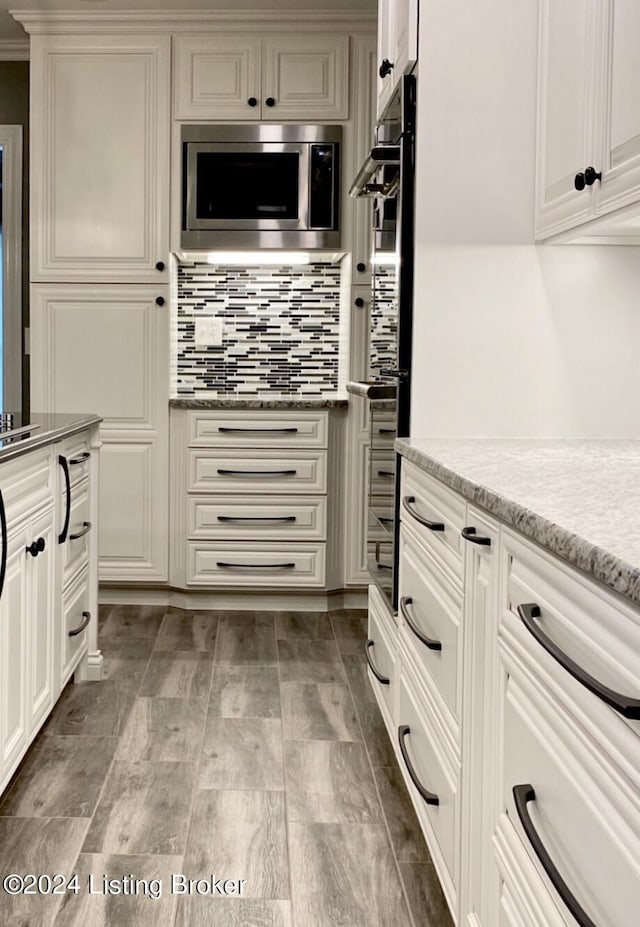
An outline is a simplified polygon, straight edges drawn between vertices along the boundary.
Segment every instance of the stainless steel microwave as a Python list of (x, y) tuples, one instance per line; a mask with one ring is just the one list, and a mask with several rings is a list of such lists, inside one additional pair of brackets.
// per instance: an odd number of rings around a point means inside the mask
[(181, 244), (184, 249), (259, 248), (315, 249), (339, 247), (339, 164), (342, 127), (331, 125), (288, 125), (257, 124), (253, 125), (182, 125), (183, 204)]

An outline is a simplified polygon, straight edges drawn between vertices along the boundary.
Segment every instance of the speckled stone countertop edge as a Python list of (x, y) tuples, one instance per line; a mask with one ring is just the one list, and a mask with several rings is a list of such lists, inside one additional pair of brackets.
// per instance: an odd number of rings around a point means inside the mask
[(482, 508), (510, 527), (514, 528), (545, 549), (640, 606), (640, 570), (608, 551), (534, 512), (519, 503), (457, 473), (419, 449), (410, 446), (398, 438), (395, 445), (398, 453), (476, 505)]
[(186, 398), (173, 398), (168, 401), (171, 408), (188, 409), (205, 409), (220, 410), (227, 409), (234, 410), (248, 409), (303, 410), (341, 408), (346, 408), (349, 404), (349, 399), (322, 399), (285, 399), (245, 398), (205, 399), (184, 397)]
[(34, 414), (31, 418), (32, 422), (41, 422), (40, 429), (29, 436), (14, 442), (8, 443), (6, 447), (0, 447), (0, 463), (11, 460), (37, 449), (59, 441), (98, 425), (103, 419), (95, 414), (76, 415), (46, 415)]

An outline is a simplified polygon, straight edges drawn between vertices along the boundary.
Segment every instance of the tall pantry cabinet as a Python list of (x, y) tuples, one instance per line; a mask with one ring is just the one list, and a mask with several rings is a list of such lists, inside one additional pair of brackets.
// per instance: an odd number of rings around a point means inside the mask
[[(169, 144), (170, 132), (170, 35), (102, 34), (33, 34), (31, 44), (31, 403), (35, 411), (95, 412), (102, 416), (100, 540), (100, 580), (163, 581), (168, 577), (168, 357)], [(40, 30), (37, 23), (24, 23), (32, 32)]]

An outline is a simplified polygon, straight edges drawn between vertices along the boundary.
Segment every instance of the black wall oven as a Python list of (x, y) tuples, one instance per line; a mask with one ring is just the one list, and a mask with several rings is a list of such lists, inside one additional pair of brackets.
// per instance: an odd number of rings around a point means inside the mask
[(350, 195), (370, 197), (374, 200), (372, 246), (373, 279), (370, 311), (368, 380), (352, 391), (368, 397), (370, 426), (367, 555), (369, 573), (393, 611), (397, 610), (400, 486), (398, 457), (394, 449), (394, 438), (409, 435), (414, 267), (414, 206), (416, 79), (409, 74), (403, 78), (376, 128), (375, 145), (351, 188)]

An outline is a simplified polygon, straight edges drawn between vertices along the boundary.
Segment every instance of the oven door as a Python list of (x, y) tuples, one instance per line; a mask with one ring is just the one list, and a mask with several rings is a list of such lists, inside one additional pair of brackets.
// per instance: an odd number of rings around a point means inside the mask
[(310, 227), (309, 204), (309, 167), (310, 148), (308, 144), (266, 142), (239, 143), (189, 142), (187, 148), (186, 226), (188, 230), (199, 231), (203, 230), (292, 231), (306, 229)]

